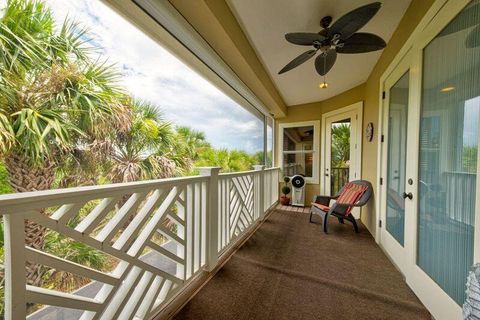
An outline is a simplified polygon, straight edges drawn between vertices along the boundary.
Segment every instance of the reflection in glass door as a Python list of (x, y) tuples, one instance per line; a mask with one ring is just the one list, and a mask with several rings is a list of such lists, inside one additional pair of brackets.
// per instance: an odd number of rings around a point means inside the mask
[(388, 127), (387, 176), (386, 182), (387, 194), (386, 219), (386, 230), (403, 246), (404, 244), (405, 222), (405, 200), (404, 196), (406, 176), (406, 158), (407, 136), (408, 103), (409, 95), (409, 71), (398, 80), (390, 90), (389, 94)]
[(473, 262), (474, 238), (475, 205), (477, 194), (476, 186), (478, 167), (479, 126), (480, 108), (480, 33), (477, 28), (480, 23), (480, 1), (472, 1), (442, 32), (425, 47), (423, 54), (422, 104), (420, 116), (418, 218), (417, 265), (447, 293), (459, 305), (463, 304), (465, 296), (465, 285), (468, 271)]

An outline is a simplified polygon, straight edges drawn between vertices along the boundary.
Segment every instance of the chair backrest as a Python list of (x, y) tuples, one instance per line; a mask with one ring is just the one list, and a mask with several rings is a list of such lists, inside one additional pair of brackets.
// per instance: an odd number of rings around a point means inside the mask
[[(365, 180), (355, 180), (348, 183), (350, 183), (356, 184), (367, 187), (367, 188), (356, 202), (357, 207), (358, 206), (364, 206), (369, 200), (373, 193), (373, 188), (370, 182)], [(347, 208), (338, 211), (343, 211), (338, 213), (348, 214), (351, 210), (351, 208)], [(344, 192), (347, 185), (344, 185), (336, 195), (337, 196), (339, 196)]]

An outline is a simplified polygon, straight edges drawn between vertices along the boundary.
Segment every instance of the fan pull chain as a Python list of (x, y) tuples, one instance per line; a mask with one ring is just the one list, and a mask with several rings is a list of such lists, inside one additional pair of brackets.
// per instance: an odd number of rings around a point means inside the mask
[[(328, 83), (326, 81), (326, 74), (324, 74), (324, 76), (323, 83), (322, 83), (318, 86), (322, 89), (326, 89), (328, 87)], [(327, 58), (323, 59), (324, 65), (324, 70), (326, 70), (326, 59)]]

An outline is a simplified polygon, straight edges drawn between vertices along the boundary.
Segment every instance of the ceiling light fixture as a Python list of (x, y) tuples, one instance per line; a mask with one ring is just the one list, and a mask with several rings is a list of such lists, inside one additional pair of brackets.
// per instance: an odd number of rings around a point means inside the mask
[(445, 87), (440, 90), (440, 91), (445, 93), (448, 92), (452, 91), (456, 89), (454, 86), (447, 86), (449, 87)]
[(328, 87), (328, 83), (326, 81), (326, 76), (324, 76), (324, 78), (323, 82), (319, 84), (319, 88), (324, 89), (326, 89)]

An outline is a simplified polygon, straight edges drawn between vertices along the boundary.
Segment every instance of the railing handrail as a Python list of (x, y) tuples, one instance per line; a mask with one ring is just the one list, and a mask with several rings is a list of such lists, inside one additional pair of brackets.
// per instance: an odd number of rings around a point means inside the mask
[(186, 177), (179, 177), (131, 182), (125, 183), (119, 183), (100, 185), (76, 187), (68, 188), (26, 192), (0, 195), (0, 214), (4, 214), (1, 211), (7, 207), (15, 207), (34, 202), (45, 201), (56, 199), (67, 199), (71, 197), (87, 196), (91, 195), (97, 197), (104, 193), (116, 192), (123, 193), (126, 191), (134, 193), (143, 189), (165, 187), (173, 184), (178, 185), (194, 182), (207, 181), (209, 177), (201, 176), (190, 176)]
[[(17, 193), (13, 193), (0, 195), (0, 214), (11, 213), (9, 212), (2, 212), (11, 207), (16, 207), (42, 201), (47, 201), (54, 199), (62, 200), (71, 197), (87, 196), (91, 195), (96, 197), (103, 193), (108, 193), (115, 192), (122, 193), (126, 191), (132, 191), (132, 193), (148, 188), (156, 188), (165, 187), (174, 184), (179, 184), (203, 181), (207, 181), (210, 177), (202, 176), (189, 176), (185, 177), (179, 177), (159, 179), (132, 182), (76, 187)], [(220, 173), (219, 178), (229, 177), (230, 178), (259, 172), (256, 170), (247, 171), (226, 173)], [(264, 169), (267, 171), (279, 170), (279, 167)]]
[(230, 178), (235, 177), (248, 175), (260, 172), (257, 170), (248, 170), (250, 171), (235, 172), (221, 173), (219, 174), (219, 178)]

